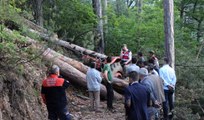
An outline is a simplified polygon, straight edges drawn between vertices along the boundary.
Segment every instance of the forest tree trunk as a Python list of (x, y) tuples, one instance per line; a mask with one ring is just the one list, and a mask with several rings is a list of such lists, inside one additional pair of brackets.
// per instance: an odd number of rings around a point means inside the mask
[[(103, 4), (102, 14), (103, 12), (103, 22), (104, 20), (103, 24), (104, 28), (103, 26), (104, 32), (104, 47), (106, 46), (105, 42), (106, 44), (106, 39), (105, 39), (108, 33), (108, 22), (107, 9), (107, 4), (108, 6), (107, 0), (102, 0), (103, 2), (102, 6)], [(104, 51), (105, 51), (105, 50), (104, 49)]]
[(142, 13), (142, 10), (143, 0), (138, 0), (138, 14)]
[(104, 39), (103, 30), (103, 26), (102, 11), (102, 5), (101, 0), (92, 0), (92, 2), (95, 15), (96, 14), (98, 21), (97, 26), (96, 24), (95, 36), (95, 40), (94, 38), (95, 44), (95, 49), (97, 52), (104, 53), (104, 46), (105, 48), (104, 43)]
[(174, 41), (174, 5), (173, 0), (164, 0), (163, 6), (164, 8), (164, 22), (165, 38), (165, 56), (169, 59), (170, 65), (173, 69), (175, 66), (175, 56)]
[(36, 22), (37, 25), (42, 26), (43, 26), (43, 7), (42, 9), (43, 0), (33, 0), (32, 3), (34, 14), (34, 18)]

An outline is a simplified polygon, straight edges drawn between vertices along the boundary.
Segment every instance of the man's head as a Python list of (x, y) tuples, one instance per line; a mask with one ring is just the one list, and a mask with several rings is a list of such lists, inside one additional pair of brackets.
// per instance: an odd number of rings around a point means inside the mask
[(112, 59), (109, 55), (106, 59), (107, 64), (108, 63), (111, 63)]
[(54, 74), (59, 75), (60, 73), (60, 69), (57, 65), (53, 65), (50, 70), (50, 74)]
[(154, 55), (156, 53), (152, 50), (150, 51), (149, 52), (150, 57)]
[(137, 60), (136, 57), (133, 57), (132, 60), (132, 64), (136, 64)]
[(95, 62), (91, 62), (90, 65), (91, 68), (95, 68), (96, 67), (96, 63)]
[(131, 83), (135, 81), (138, 81), (139, 80), (139, 76), (137, 72), (135, 71), (131, 71), (133, 72), (128, 73), (129, 79), (129, 83)]
[(164, 64), (169, 64), (169, 59), (166, 57), (164, 57), (163, 60), (164, 60)]
[(123, 44), (122, 50), (124, 51), (128, 51), (127, 45), (125, 44)]
[(137, 54), (140, 58), (141, 56), (142, 58), (143, 54), (142, 52), (138, 52)]
[(148, 67), (149, 72), (152, 71), (153, 71), (154, 67), (154, 66), (151, 62)]
[(139, 72), (139, 76), (141, 80), (142, 79), (148, 75), (148, 70), (145, 68), (140, 68)]

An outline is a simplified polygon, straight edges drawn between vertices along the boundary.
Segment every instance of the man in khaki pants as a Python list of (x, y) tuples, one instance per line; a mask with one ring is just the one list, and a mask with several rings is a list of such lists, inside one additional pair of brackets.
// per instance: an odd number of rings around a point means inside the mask
[(92, 63), (91, 64), (89, 70), (88, 70), (86, 75), (87, 85), (89, 93), (90, 100), (91, 104), (91, 110), (95, 110), (95, 112), (100, 112), (99, 108), (100, 100), (100, 84), (102, 80), (100, 73), (100, 72), (95, 69), (96, 65), (94, 62)]

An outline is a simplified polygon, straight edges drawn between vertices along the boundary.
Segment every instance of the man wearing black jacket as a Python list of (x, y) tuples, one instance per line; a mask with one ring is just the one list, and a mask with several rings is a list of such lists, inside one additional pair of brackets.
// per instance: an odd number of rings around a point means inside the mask
[(49, 76), (45, 79), (43, 80), (42, 84), (41, 95), (44, 103), (46, 104), (48, 112), (48, 119), (51, 120), (57, 120), (58, 118), (61, 120), (70, 120), (71, 118), (67, 108), (66, 109), (67, 102), (66, 93), (65, 91), (67, 87), (68, 89), (69, 83), (69, 82), (63, 79), (58, 77), (60, 73), (60, 70), (58, 66), (57, 65), (53, 65), (50, 71), (50, 72)]

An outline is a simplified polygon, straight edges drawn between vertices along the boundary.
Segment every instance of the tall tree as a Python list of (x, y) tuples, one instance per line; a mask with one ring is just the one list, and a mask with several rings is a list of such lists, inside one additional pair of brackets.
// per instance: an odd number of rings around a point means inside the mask
[(36, 22), (36, 24), (39, 24), (37, 25), (43, 26), (43, 9), (42, 8), (43, 0), (32, 0), (32, 4), (33, 8), (34, 18)]
[(142, 11), (142, 6), (143, 0), (137, 0), (138, 13), (140, 14)]
[(175, 61), (175, 56), (174, 41), (174, 5), (173, 0), (164, 0), (163, 4), (164, 10), (164, 23), (165, 39), (165, 53), (166, 57), (170, 60), (170, 64), (174, 69)]
[(102, 0), (103, 2), (102, 3), (103, 7), (102, 11), (103, 19), (103, 24), (104, 28), (103, 26), (104, 32), (104, 43), (106, 43), (105, 40), (106, 42), (106, 37), (108, 33), (108, 22), (107, 11), (107, 7), (108, 5), (107, 0)]
[(104, 39), (103, 30), (103, 26), (102, 11), (102, 7), (101, 0), (92, 0), (92, 1), (94, 12), (96, 15), (98, 19), (98, 22), (96, 26), (95, 37), (94, 42), (95, 40), (95, 49), (97, 52), (104, 53)]

